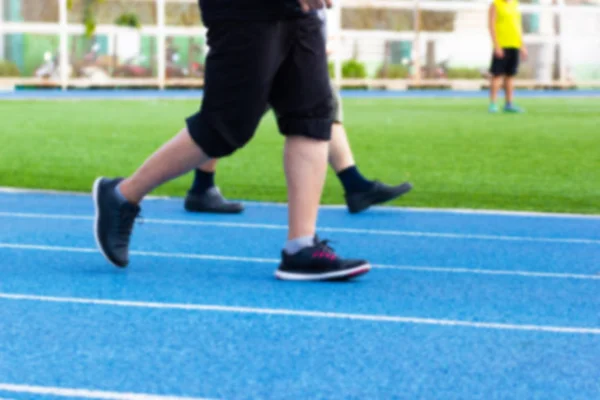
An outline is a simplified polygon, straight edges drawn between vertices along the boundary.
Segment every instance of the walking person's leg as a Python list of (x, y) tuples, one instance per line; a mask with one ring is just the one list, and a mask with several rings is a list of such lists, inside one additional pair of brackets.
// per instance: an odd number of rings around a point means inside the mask
[(325, 51), (325, 40), (320, 32), (321, 22), (316, 16), (309, 16), (290, 23), (293, 28), (291, 38), (291, 51), (275, 79), (269, 102), (275, 111), (280, 131), (286, 136), (285, 151), (285, 171), (288, 188), (289, 213), (288, 218), (289, 227), (288, 241), (282, 253), (282, 262), (276, 272), (276, 276), (281, 279), (294, 280), (351, 278), (368, 272), (371, 266), (365, 260), (348, 260), (338, 257), (325, 241), (321, 241), (315, 236), (319, 204), (325, 179), (332, 126), (333, 101)]
[(494, 113), (498, 111), (497, 100), (498, 92), (502, 84), (503, 80), (503, 75), (496, 75), (492, 72), (490, 79), (490, 86), (489, 101), (490, 99), (489, 108), (489, 112)]
[(500, 88), (505, 77), (506, 63), (504, 51), (501, 49), (495, 49), (493, 54), (491, 63), (489, 71), (490, 75), (490, 81), (489, 102), (490, 100), (488, 111), (492, 113), (498, 112), (497, 99)]
[(514, 79), (518, 71), (520, 60), (520, 53), (519, 49), (513, 48), (505, 49), (506, 58), (504, 86), (505, 94), (505, 104), (504, 111), (512, 113), (521, 113), (523, 110), (514, 103)]
[[(369, 181), (361, 174), (355, 164), (354, 159), (342, 121), (343, 117), (343, 111), (339, 91), (332, 89), (335, 94), (332, 98), (332, 115), (334, 123), (331, 134), (332, 139), (329, 148), (329, 162), (344, 187), (346, 202), (351, 213), (357, 213), (365, 210), (373, 205), (387, 202), (397, 198), (411, 190), (412, 186), (407, 182), (394, 186), (389, 186), (377, 181)], [(239, 203), (228, 202), (214, 184), (214, 178), (216, 167), (216, 160), (197, 168), (194, 172), (194, 181), (186, 197), (184, 206), (187, 211), (198, 212), (229, 213), (237, 213), (243, 211), (243, 206)], [(320, 24), (320, 32), (324, 42), (327, 42), (327, 29), (326, 12), (320, 9), (317, 13)], [(299, 95), (306, 89), (300, 88)]]
[[(211, 47), (206, 67), (205, 97), (200, 112), (187, 120), (187, 127), (150, 157), (131, 177), (124, 180), (100, 178), (94, 184), (94, 197), (96, 208), (95, 234), (102, 253), (115, 265), (123, 267), (129, 263), (129, 246), (134, 220), (140, 210), (139, 204), (148, 193), (159, 185), (211, 160), (229, 155), (246, 144), (252, 137), (268, 100), (278, 109), (280, 130), (287, 136), (285, 165), (289, 202), (289, 233), (277, 275), (281, 279), (316, 280), (348, 278), (368, 272), (371, 268), (365, 260), (342, 260), (323, 242), (316, 239), (316, 219), (326, 167), (327, 151), (331, 128), (330, 112), (331, 96), (327, 74), (324, 43), (318, 34), (314, 34), (315, 18), (307, 17), (297, 21), (255, 22), (242, 27), (235, 23), (219, 25), (217, 29), (209, 28), (209, 43)], [(304, 96), (292, 96), (302, 87)], [(286, 40), (291, 42), (286, 49)]]
[(194, 170), (194, 179), (185, 199), (184, 206), (187, 211), (196, 212), (231, 214), (241, 213), (244, 208), (242, 203), (230, 201), (225, 198), (218, 187), (215, 183), (215, 178), (218, 160), (212, 160)]
[(338, 91), (331, 87), (334, 94), (332, 107), (334, 112), (332, 116), (334, 120), (329, 148), (329, 163), (344, 188), (346, 204), (351, 213), (357, 213), (366, 210), (374, 205), (388, 202), (398, 198), (412, 189), (412, 185), (408, 181), (395, 186), (388, 185), (376, 180), (369, 180), (362, 174), (356, 164), (343, 122), (343, 110), (341, 97)]
[(96, 221), (95, 232), (98, 245), (105, 256), (115, 265), (123, 267), (129, 263), (129, 244), (135, 218), (140, 210), (139, 204), (145, 196), (158, 186), (211, 160), (229, 155), (250, 141), (261, 118), (271, 90), (271, 83), (277, 71), (282, 31), (278, 21), (266, 22), (249, 21), (245, 23), (223, 22), (209, 26), (208, 41), (211, 48), (206, 61), (205, 93), (200, 111), (187, 119), (186, 127), (173, 139), (164, 145), (145, 162), (129, 179), (113, 179), (99, 178), (94, 184), (94, 197), (96, 208)]
[[(365, 210), (374, 205), (388, 202), (398, 198), (412, 189), (412, 185), (408, 181), (395, 186), (387, 185), (381, 182), (367, 179), (360, 171), (356, 164), (343, 122), (343, 112), (339, 92), (332, 88), (333, 94), (332, 112), (333, 123), (331, 131), (331, 138), (328, 150), (328, 158), (329, 164), (335, 172), (344, 189), (346, 202), (350, 212), (357, 213)], [(211, 161), (195, 171), (194, 183), (185, 200), (185, 210), (196, 212), (211, 212), (216, 213), (241, 211), (242, 204), (229, 202), (217, 191), (210, 195), (206, 194), (210, 186), (201, 184), (207, 181), (208, 176), (213, 177), (217, 161)]]

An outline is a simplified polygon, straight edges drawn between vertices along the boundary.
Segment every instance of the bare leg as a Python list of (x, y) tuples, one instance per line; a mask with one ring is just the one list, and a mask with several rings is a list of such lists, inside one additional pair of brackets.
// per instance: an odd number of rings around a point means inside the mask
[[(397, 186), (390, 186), (379, 183), (376, 191), (372, 191), (376, 184), (364, 177), (356, 166), (351, 147), (343, 123), (336, 122), (332, 126), (331, 140), (328, 147), (328, 159), (329, 163), (336, 173), (346, 193), (346, 200), (352, 212), (359, 212), (375, 204), (386, 202), (394, 199), (408, 192), (412, 187), (407, 181)], [(197, 198), (197, 196), (187, 196), (185, 204), (185, 208), (189, 211), (216, 212), (241, 212), (243, 208), (242, 204), (229, 202), (219, 193), (219, 200), (205, 204), (205, 200)], [(205, 173), (212, 174), (216, 169), (217, 160), (211, 160), (198, 169)], [(297, 237), (297, 231), (289, 234)], [(314, 234), (311, 232), (305, 236)]]
[(274, 274), (280, 279), (291, 280), (315, 280), (348, 279), (368, 272), (371, 268), (366, 260), (345, 260), (335, 255), (333, 249), (329, 248), (325, 242), (315, 241), (318, 210), (327, 170), (328, 142), (315, 140), (310, 138), (289, 136), (286, 141), (284, 155), (284, 164), (288, 190), (288, 222), (289, 226), (287, 242), (282, 253), (282, 262)]
[(372, 181), (364, 177), (356, 165), (347, 135), (344, 126), (340, 123), (334, 123), (332, 127), (332, 134), (329, 149), (329, 163), (336, 173), (338, 178), (344, 189), (346, 202), (351, 213), (364, 211), (374, 204), (379, 204), (387, 202), (397, 198), (411, 190), (412, 186), (410, 183), (406, 182), (396, 186), (390, 186), (376, 181)]
[(509, 105), (513, 103), (514, 88), (514, 84), (513, 77), (508, 77), (507, 75), (504, 80), (505, 99), (507, 104)]
[(289, 136), (286, 141), (284, 152), (284, 165), (288, 191), (289, 214), (288, 219), (289, 224), (288, 239), (292, 240), (300, 237), (314, 236), (316, 227), (318, 210), (326, 175), (327, 167), (328, 142), (316, 140), (298, 136)]
[(218, 161), (217, 159), (213, 159), (196, 168), (204, 172), (209, 173), (214, 173), (216, 172), (216, 168)]
[[(340, 123), (334, 123), (332, 126), (332, 134), (329, 146), (329, 163), (336, 172), (339, 172), (356, 164), (353, 155), (347, 136), (344, 126)], [(218, 160), (214, 159), (205, 163), (201, 166), (197, 168), (204, 172), (211, 173), (215, 173), (217, 166)]]
[(143, 198), (154, 189), (164, 183), (186, 173), (200, 165), (202, 165), (210, 159), (196, 143), (192, 139), (186, 128), (185, 128), (172, 139), (164, 145), (157, 151), (129, 178), (124, 180), (119, 187), (122, 194), (129, 202), (136, 204), (142, 201)]
[(332, 134), (329, 146), (329, 163), (336, 173), (356, 164), (353, 155), (347, 136), (344, 126), (340, 123), (334, 123), (332, 126)]
[(502, 77), (500, 76), (492, 76), (490, 86), (490, 103), (495, 104), (497, 100), (497, 96), (500, 86), (502, 82)]

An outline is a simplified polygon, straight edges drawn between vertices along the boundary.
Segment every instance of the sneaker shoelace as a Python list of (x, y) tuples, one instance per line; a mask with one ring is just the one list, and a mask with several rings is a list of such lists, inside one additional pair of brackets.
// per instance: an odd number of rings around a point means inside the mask
[(335, 253), (333, 248), (328, 244), (332, 242), (328, 240), (317, 240), (315, 245), (316, 249), (314, 253), (313, 252), (313, 257), (318, 258), (326, 258), (332, 260), (338, 259)]

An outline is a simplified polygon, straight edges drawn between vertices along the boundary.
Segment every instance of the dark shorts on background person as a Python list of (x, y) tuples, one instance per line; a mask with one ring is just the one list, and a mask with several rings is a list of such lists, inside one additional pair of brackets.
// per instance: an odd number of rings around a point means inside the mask
[(188, 129), (194, 141), (212, 158), (225, 157), (242, 147), (252, 138), (268, 104), (276, 111), (279, 128), (284, 135), (299, 135), (319, 140), (330, 140), (332, 117), (332, 91), (330, 85), (324, 39), (321, 32), (322, 22), (314, 14), (298, 18), (266, 21), (219, 21), (208, 26), (207, 39), (210, 49), (206, 61), (204, 95), (200, 111), (186, 120)]
[(331, 117), (335, 123), (343, 123), (343, 108), (341, 96), (340, 92), (332, 86), (333, 95), (332, 98), (332, 112)]
[(517, 75), (520, 59), (520, 50), (516, 48), (504, 48), (504, 57), (499, 58), (494, 54), (492, 58), (490, 69), (490, 73), (494, 76), (507, 76), (511, 77)]

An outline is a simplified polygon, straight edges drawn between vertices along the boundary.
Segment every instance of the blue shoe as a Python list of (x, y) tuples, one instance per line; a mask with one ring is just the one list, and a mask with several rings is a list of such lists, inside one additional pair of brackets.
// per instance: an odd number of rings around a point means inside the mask
[(489, 105), (488, 110), (489, 113), (497, 113), (499, 111), (497, 105), (493, 103)]
[(504, 112), (509, 113), (522, 113), (524, 112), (520, 107), (510, 104), (512, 105), (506, 105), (504, 108)]

